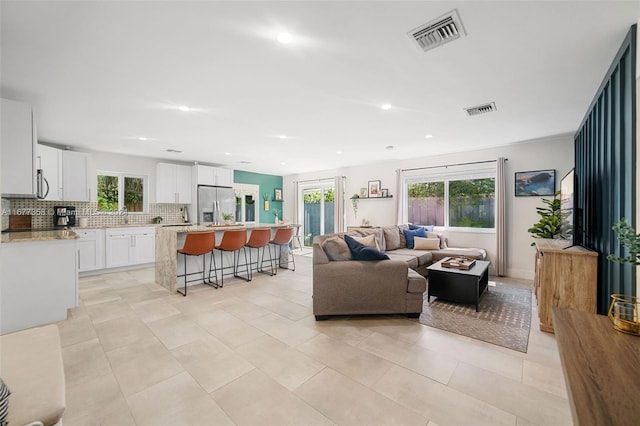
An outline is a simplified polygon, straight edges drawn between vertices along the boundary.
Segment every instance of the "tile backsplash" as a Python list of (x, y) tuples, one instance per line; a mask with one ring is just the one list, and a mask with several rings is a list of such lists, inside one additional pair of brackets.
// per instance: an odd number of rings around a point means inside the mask
[(144, 225), (153, 223), (152, 219), (158, 216), (163, 218), (162, 223), (167, 224), (180, 223), (182, 219), (182, 209), (185, 205), (175, 204), (149, 204), (149, 213), (126, 213), (121, 211), (113, 212), (103, 212), (97, 211), (97, 202), (48, 201), (25, 199), (2, 199), (2, 229), (8, 228), (9, 214), (30, 214), (32, 218), (32, 229), (49, 228), (53, 226), (53, 216), (54, 206), (76, 206), (76, 225), (79, 217), (88, 217), (88, 227), (111, 226), (129, 224), (137, 224)]

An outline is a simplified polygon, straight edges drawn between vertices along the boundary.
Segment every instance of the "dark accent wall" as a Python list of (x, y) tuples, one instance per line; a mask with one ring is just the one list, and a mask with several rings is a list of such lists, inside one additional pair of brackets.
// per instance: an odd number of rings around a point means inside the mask
[(597, 308), (599, 314), (606, 314), (610, 301), (610, 295), (616, 293), (635, 294), (636, 282), (635, 268), (628, 264), (620, 264), (606, 260), (607, 255), (613, 253), (620, 255), (623, 250), (611, 225), (625, 217), (637, 230), (635, 221), (636, 185), (635, 181), (636, 147), (636, 24), (629, 31), (575, 136), (575, 160), (577, 187), (576, 195), (577, 215), (576, 243), (595, 250), (599, 253), (598, 268), (598, 289)]

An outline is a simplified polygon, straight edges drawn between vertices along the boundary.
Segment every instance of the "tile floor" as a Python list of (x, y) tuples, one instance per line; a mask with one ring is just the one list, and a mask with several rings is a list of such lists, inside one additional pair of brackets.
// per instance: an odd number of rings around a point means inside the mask
[[(67, 385), (67, 409), (63, 418), (64, 425), (297, 425), (320, 424), (359, 425), (571, 425), (570, 410), (554, 336), (538, 331), (537, 314), (534, 305), (528, 354), (524, 354), (421, 325), (399, 316), (345, 317), (317, 323), (312, 314), (311, 257), (296, 256), (298, 271), (281, 271), (274, 277), (256, 274), (253, 281), (226, 280), (223, 290), (202, 286), (191, 289), (186, 298), (155, 285), (153, 268), (82, 278), (80, 282), (80, 306), (72, 310), (69, 319), (59, 323)], [(517, 280), (501, 280), (518, 285), (530, 285)]]

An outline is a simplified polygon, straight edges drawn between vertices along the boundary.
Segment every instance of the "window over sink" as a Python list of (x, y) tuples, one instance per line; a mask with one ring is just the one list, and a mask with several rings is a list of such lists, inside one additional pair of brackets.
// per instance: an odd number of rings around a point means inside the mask
[(107, 172), (99, 171), (97, 177), (97, 197), (98, 205), (97, 210), (103, 212), (112, 212), (125, 211), (128, 213), (144, 213), (148, 211), (148, 203), (147, 176), (141, 175), (135, 175), (113, 172)]

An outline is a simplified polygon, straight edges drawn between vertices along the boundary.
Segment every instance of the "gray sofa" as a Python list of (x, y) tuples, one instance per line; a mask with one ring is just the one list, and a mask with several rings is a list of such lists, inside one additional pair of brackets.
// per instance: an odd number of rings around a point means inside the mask
[(462, 255), (484, 260), (487, 252), (482, 249), (458, 248), (449, 248), (434, 250), (416, 250), (407, 248), (403, 229), (408, 229), (408, 225), (399, 225), (373, 228), (359, 228), (348, 231), (348, 235), (364, 237), (373, 235), (379, 250), (385, 252), (391, 260), (368, 261), (354, 260), (335, 260), (336, 254), (331, 252), (329, 244), (337, 236), (343, 237), (344, 233), (315, 236), (313, 243), (313, 304), (314, 314), (317, 320), (323, 320), (333, 315), (376, 314), (406, 314), (411, 317), (418, 317), (422, 311), (423, 297), (426, 286), (427, 267), (434, 262), (448, 256)]

